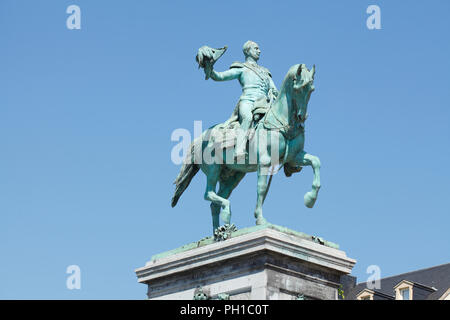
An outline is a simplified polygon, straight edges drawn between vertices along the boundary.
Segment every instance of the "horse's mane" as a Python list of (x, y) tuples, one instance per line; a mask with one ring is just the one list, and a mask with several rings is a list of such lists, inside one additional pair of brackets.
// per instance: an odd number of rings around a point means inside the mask
[(286, 93), (287, 80), (288, 80), (291, 73), (295, 73), (299, 66), (303, 67), (302, 68), (302, 69), (306, 68), (306, 64), (297, 64), (292, 66), (291, 66), (283, 80), (282, 84), (280, 88), (279, 93), (275, 100), (272, 103), (265, 114), (260, 120), (258, 124), (259, 125), (265, 122), (267, 117), (272, 111), (273, 108)]

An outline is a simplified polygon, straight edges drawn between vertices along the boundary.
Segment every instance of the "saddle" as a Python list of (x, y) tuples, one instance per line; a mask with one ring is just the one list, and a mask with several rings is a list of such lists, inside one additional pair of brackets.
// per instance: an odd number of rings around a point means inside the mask
[[(211, 142), (215, 143), (220, 144), (220, 148), (231, 148), (235, 146), (236, 142), (236, 137), (233, 133), (237, 131), (240, 127), (239, 119), (238, 114), (238, 107), (237, 105), (231, 117), (225, 122), (217, 125), (212, 129), (217, 131), (212, 135), (213, 139)], [(270, 108), (272, 103), (274, 100), (271, 96), (270, 99), (263, 97), (254, 102), (252, 110), (252, 123), (249, 130), (247, 140), (249, 141), (253, 138), (255, 130), (250, 129), (255, 129), (260, 120), (261, 120)]]
[(253, 121), (252, 127), (256, 125), (262, 117), (266, 114), (270, 107), (273, 101), (272, 99), (268, 99), (264, 97), (260, 99), (256, 101), (255, 101), (254, 105), (252, 109)]

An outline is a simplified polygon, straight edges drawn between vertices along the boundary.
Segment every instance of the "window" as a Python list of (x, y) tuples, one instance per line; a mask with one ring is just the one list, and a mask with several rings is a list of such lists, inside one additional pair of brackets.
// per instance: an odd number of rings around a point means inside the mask
[(405, 289), (400, 289), (400, 295), (402, 300), (410, 300), (410, 292), (409, 288), (403, 288)]
[(397, 284), (394, 288), (395, 294), (395, 299), (398, 300), (413, 300), (413, 293), (414, 283), (406, 280), (403, 280)]
[(374, 291), (367, 289), (365, 289), (359, 293), (356, 298), (358, 299), (356, 300), (373, 300)]
[(441, 300), (450, 300), (450, 288), (438, 299)]

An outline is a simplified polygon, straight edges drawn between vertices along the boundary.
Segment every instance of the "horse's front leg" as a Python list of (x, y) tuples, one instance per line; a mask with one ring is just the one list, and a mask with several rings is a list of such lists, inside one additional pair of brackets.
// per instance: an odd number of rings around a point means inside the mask
[(296, 163), (302, 166), (311, 166), (313, 170), (314, 175), (312, 187), (312, 190), (308, 192), (304, 195), (304, 202), (306, 207), (311, 208), (313, 207), (317, 199), (318, 193), (321, 186), (320, 181), (320, 161), (317, 156), (311, 155), (305, 152), (303, 152), (298, 155), (296, 159)]

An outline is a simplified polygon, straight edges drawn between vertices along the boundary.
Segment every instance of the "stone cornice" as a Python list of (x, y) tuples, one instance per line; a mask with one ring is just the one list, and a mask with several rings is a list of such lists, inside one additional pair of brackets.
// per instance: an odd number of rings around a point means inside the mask
[(312, 241), (303, 239), (294, 235), (285, 233), (271, 228), (266, 228), (256, 231), (223, 241), (192, 249), (148, 262), (146, 266), (136, 269), (136, 272), (139, 282), (145, 283), (157, 278), (165, 277), (184, 272), (189, 269), (198, 268), (218, 263), (222, 263), (227, 260), (244, 256), (257, 254), (265, 251), (297, 259), (326, 268), (342, 274), (349, 274), (356, 261), (347, 257), (344, 251), (322, 245)]

